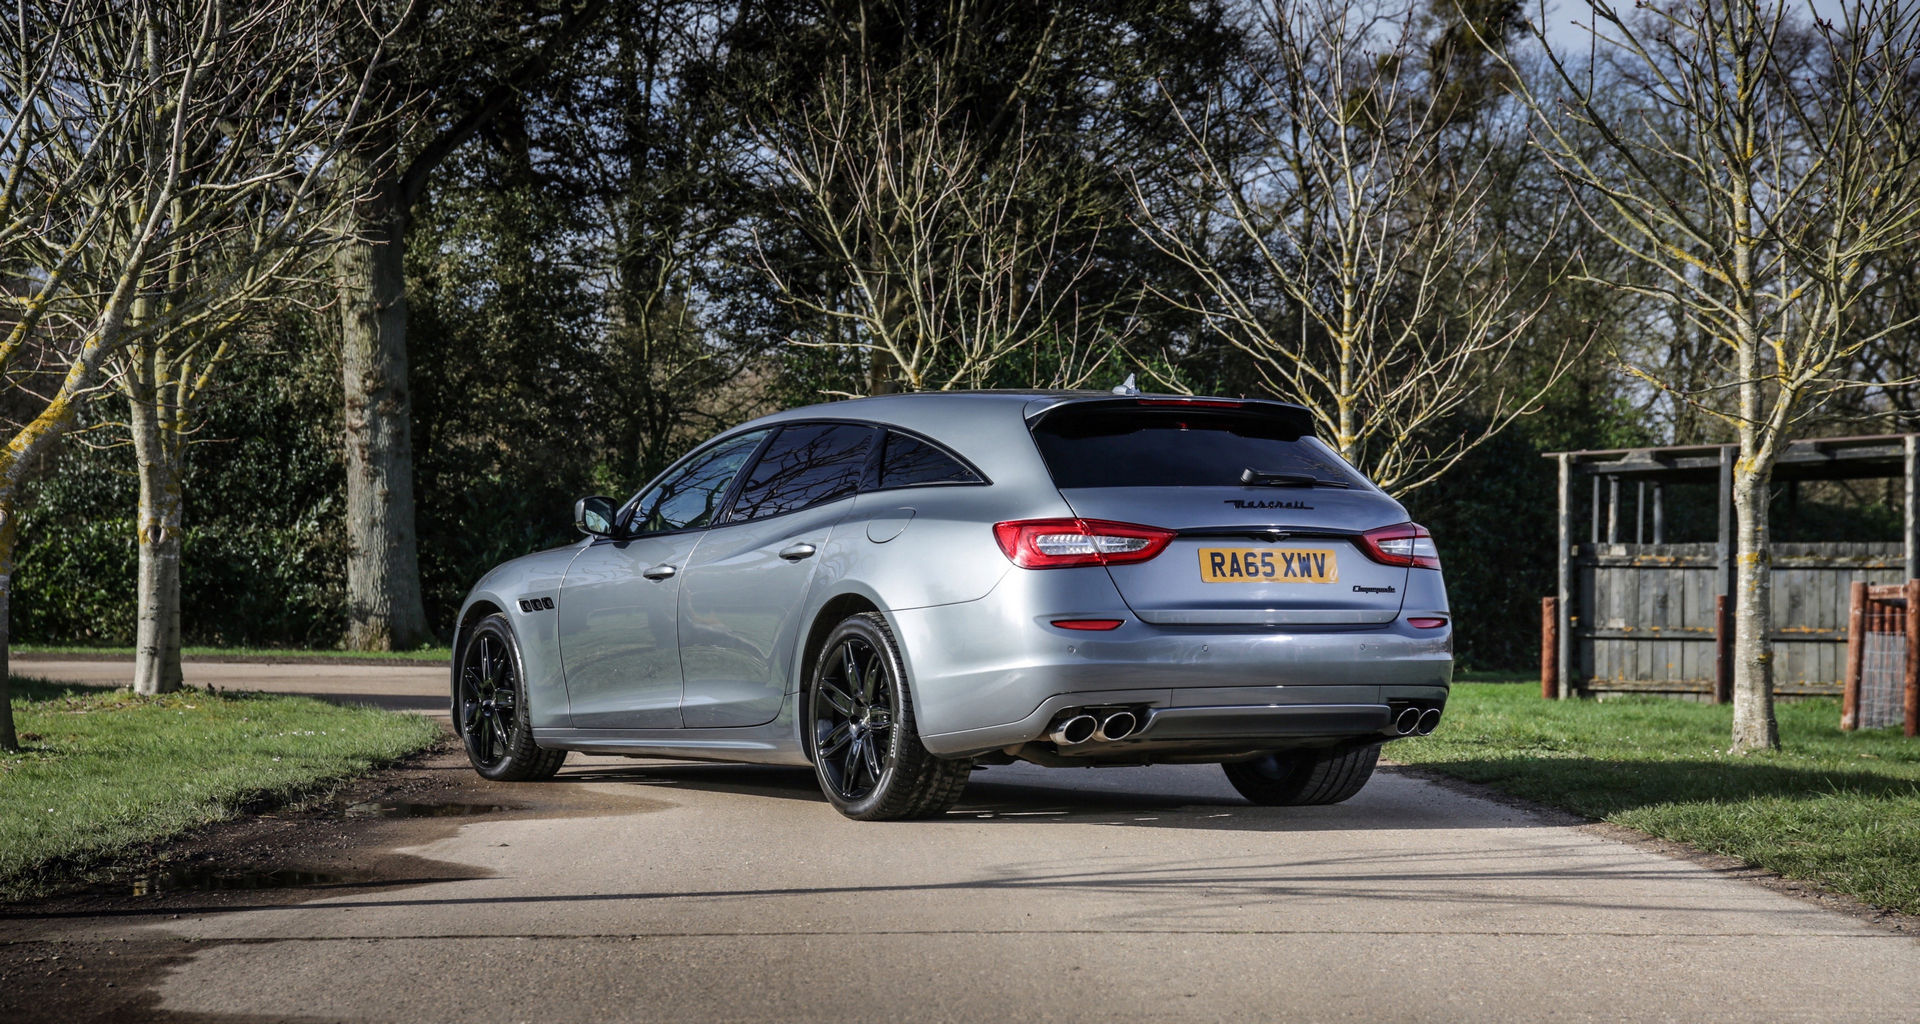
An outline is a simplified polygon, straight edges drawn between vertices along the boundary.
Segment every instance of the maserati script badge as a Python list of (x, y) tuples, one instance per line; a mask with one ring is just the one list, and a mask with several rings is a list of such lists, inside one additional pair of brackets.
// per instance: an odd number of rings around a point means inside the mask
[(1313, 506), (1297, 500), (1258, 500), (1228, 499), (1224, 502), (1240, 509), (1268, 509), (1313, 510)]

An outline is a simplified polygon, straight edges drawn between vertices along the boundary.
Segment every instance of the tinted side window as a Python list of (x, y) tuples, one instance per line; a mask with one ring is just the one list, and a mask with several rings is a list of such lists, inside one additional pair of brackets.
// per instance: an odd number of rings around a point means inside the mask
[(938, 449), (911, 436), (890, 431), (885, 436), (878, 477), (878, 486), (885, 488), (935, 483), (977, 483), (980, 478), (957, 460)]
[(855, 493), (876, 432), (872, 427), (843, 424), (811, 424), (783, 428), (754, 465), (729, 516), (730, 521), (762, 518), (834, 500)]
[(1366, 481), (1329, 448), (1311, 436), (1298, 435), (1283, 422), (1255, 414), (1179, 409), (1099, 409), (1083, 411), (1064, 409), (1044, 419), (1033, 433), (1056, 486), (1062, 488), (1194, 486), (1238, 486), (1241, 473), (1248, 468), (1267, 473), (1304, 475), (1358, 487)]
[(715, 446), (649, 490), (637, 500), (631, 530), (642, 533), (664, 532), (709, 526), (732, 481), (742, 466), (766, 435), (767, 431), (757, 431), (728, 440)]

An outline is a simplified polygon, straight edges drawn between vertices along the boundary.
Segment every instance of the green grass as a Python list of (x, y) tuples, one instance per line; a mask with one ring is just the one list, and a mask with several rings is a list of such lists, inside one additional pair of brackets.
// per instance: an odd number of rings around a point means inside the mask
[(12, 677), (13, 709), (24, 751), (0, 754), (0, 897), (19, 898), (44, 890), (51, 882), (80, 873), (122, 851), (240, 813), (242, 807), (281, 800), (431, 745), (441, 734), (438, 726), (426, 717), (330, 704), (304, 697), (189, 690), (159, 697), (138, 697), (129, 691), (65, 685)]
[(1655, 697), (1557, 702), (1540, 699), (1537, 679), (1525, 684), (1457, 682), (1442, 727), (1429, 737), (1394, 742), (1387, 750), (1389, 758), (1491, 786), (1515, 795), (1747, 861), (1787, 877), (1811, 880), (1880, 907), (1920, 915), (1920, 740), (1907, 740), (1895, 729), (1841, 733), (1837, 700), (1823, 699), (1777, 704), (1783, 750), (1744, 756), (1728, 755), (1732, 708)]
[(1454, 682), (1497, 683), (1531, 683), (1537, 688), (1540, 681), (1538, 674), (1515, 671), (1464, 670), (1455, 670)]
[[(237, 647), (186, 647), (181, 651), (184, 658), (218, 657), (236, 659), (265, 661), (311, 659), (340, 659), (445, 663), (450, 660), (451, 652), (449, 647), (429, 647), (406, 651), (356, 651), (321, 649)], [(69, 655), (79, 657), (131, 657), (135, 652), (133, 647), (94, 647), (71, 645), (13, 644), (11, 650), (24, 653)]]

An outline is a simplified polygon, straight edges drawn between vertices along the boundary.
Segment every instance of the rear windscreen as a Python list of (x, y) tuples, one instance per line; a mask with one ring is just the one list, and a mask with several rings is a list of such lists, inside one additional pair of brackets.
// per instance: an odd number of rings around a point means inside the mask
[(1292, 423), (1255, 413), (1125, 407), (1077, 411), (1070, 408), (1053, 410), (1034, 427), (1035, 439), (1057, 487), (1063, 489), (1108, 487), (1239, 486), (1243, 472), (1305, 476), (1361, 488), (1367, 481), (1317, 439), (1296, 434)]

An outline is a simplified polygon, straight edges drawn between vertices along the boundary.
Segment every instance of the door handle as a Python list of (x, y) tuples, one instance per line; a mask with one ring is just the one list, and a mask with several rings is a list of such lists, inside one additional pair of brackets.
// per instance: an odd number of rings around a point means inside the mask
[(661, 564), (644, 569), (641, 574), (644, 578), (655, 581), (667, 580), (677, 574), (677, 568), (669, 564)]
[(817, 549), (814, 545), (806, 543), (797, 543), (779, 551), (779, 557), (790, 562), (797, 562), (814, 555)]

